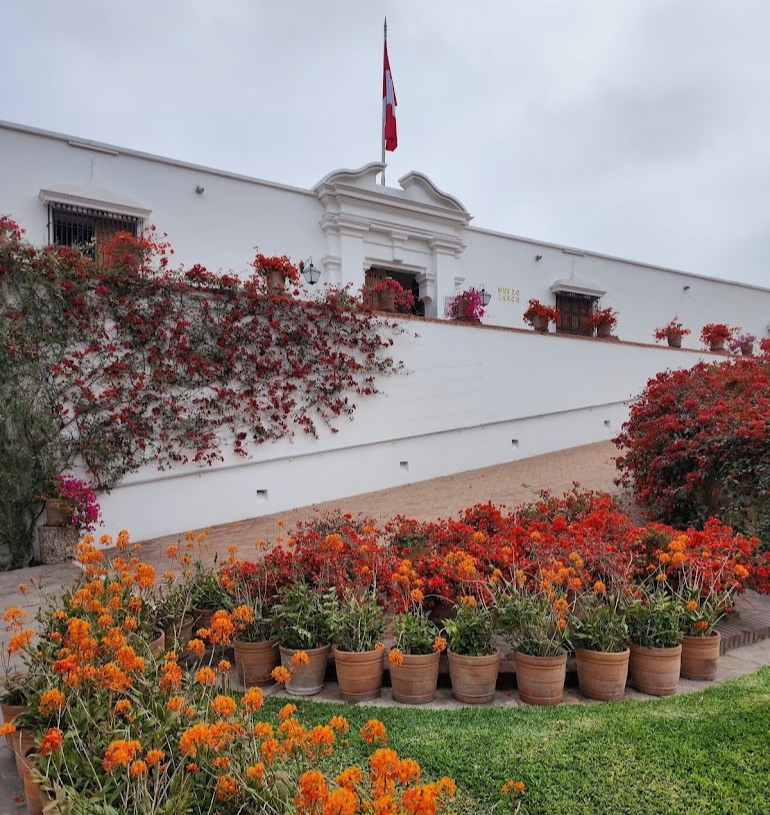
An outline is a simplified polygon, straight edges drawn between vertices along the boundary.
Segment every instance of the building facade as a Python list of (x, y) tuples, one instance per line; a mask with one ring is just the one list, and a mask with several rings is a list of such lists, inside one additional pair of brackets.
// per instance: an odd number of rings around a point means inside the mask
[[(381, 383), (386, 395), (361, 401), (355, 421), (321, 437), (284, 440), (259, 449), (249, 461), (229, 460), (205, 471), (189, 466), (164, 474), (148, 468), (129, 477), (102, 502), (108, 530), (127, 526), (138, 539), (244, 518), (525, 457), (612, 437), (624, 420), (631, 400), (657, 371), (715, 357), (699, 348), (698, 334), (703, 324), (720, 321), (766, 338), (770, 316), (770, 290), (629, 261), (476, 228), (465, 205), (417, 171), (400, 178), (396, 189), (376, 183), (382, 164), (331, 172), (310, 190), (291, 187), (9, 123), (0, 123), (0, 211), (18, 221), (33, 244), (98, 242), (119, 228), (137, 232), (152, 223), (169, 236), (177, 263), (248, 275), (255, 245), (266, 254), (287, 254), (295, 261), (313, 259), (323, 282), (360, 288), (369, 277), (386, 274), (420, 294), (428, 320), (406, 319), (393, 351), (410, 373)], [(482, 327), (455, 324), (445, 319), (448, 299), (469, 286), (491, 295)], [(557, 308), (562, 316), (560, 333), (544, 336), (527, 329), (521, 317), (532, 297)], [(618, 342), (592, 340), (586, 319), (597, 306), (616, 308)], [(676, 316), (692, 331), (682, 352), (654, 345), (652, 332)]]

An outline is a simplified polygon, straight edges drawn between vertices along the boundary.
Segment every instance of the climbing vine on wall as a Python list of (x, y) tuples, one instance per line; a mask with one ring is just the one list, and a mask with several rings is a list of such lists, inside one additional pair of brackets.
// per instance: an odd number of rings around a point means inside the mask
[(397, 325), (375, 317), (345, 291), (329, 290), (312, 302), (298, 300), (298, 290), (279, 296), (268, 295), (263, 276), (256, 273), (244, 281), (231, 274), (214, 274), (198, 264), (188, 269), (172, 268), (173, 249), (152, 228), (139, 239), (122, 232), (100, 249), (98, 262), (79, 250), (52, 246), (38, 250), (25, 241), (18, 225), (6, 217), (0, 219), (0, 388), (12, 391), (20, 374), (54, 393), (53, 409), (69, 463), (82, 458), (99, 488), (112, 488), (124, 474), (152, 461), (162, 469), (187, 460), (207, 464), (221, 458), (226, 445), (244, 457), (257, 444), (290, 436), (299, 428), (315, 436), (320, 422), (336, 431), (335, 420), (355, 413), (355, 397), (377, 393), (377, 378), (401, 369), (389, 352)]

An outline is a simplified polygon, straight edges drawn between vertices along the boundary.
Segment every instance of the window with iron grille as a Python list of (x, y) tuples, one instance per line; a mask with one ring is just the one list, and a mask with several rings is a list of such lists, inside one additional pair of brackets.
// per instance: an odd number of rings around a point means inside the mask
[(121, 231), (137, 236), (142, 225), (139, 218), (71, 205), (52, 203), (49, 207), (49, 243), (80, 248), (92, 257), (99, 254), (99, 246), (111, 238), (116, 232)]
[(556, 296), (556, 309), (560, 318), (556, 328), (557, 333), (585, 336), (593, 336), (593, 329), (589, 321), (595, 310), (599, 298), (591, 295), (567, 292), (558, 292)]

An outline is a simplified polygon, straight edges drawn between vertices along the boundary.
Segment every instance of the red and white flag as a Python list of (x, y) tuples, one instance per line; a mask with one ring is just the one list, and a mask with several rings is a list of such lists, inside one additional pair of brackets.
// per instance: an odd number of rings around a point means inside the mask
[(384, 49), (383, 90), (383, 135), (385, 150), (394, 152), (398, 144), (395, 111), (397, 104), (390, 66), (388, 57), (387, 44), (385, 40)]

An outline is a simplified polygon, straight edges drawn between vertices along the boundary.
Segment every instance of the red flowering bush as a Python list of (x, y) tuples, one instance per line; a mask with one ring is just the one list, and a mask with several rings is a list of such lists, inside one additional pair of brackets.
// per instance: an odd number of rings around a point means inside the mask
[(624, 451), (617, 461), (624, 483), (633, 487), (635, 497), (652, 518), (682, 528), (692, 525), (703, 529), (708, 517), (715, 516), (745, 534), (759, 536), (766, 548), (770, 543), (770, 361), (765, 357), (736, 359), (717, 364), (700, 363), (689, 370), (667, 371), (650, 380), (636, 403), (615, 442)]
[(482, 294), (477, 288), (470, 288), (459, 293), (450, 300), (448, 307), (448, 314), (451, 319), (456, 320), (465, 318), (470, 319), (479, 319), (484, 315), (485, 311)]

